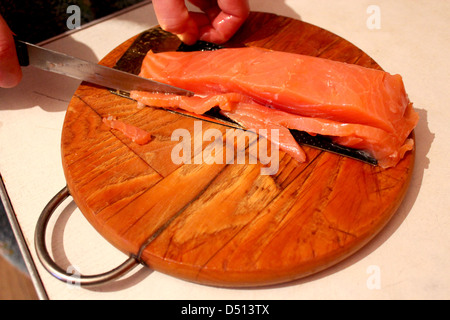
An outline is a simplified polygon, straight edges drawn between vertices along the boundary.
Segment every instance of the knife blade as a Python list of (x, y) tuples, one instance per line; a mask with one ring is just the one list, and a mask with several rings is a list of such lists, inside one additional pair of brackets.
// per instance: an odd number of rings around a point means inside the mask
[(180, 88), (141, 77), (137, 75), (104, 66), (68, 55), (47, 49), (30, 43), (15, 39), (16, 49), (20, 65), (24, 67), (30, 65), (40, 69), (64, 75), (73, 78), (105, 87), (111, 89), (127, 92), (134, 90), (146, 91), (191, 96), (195, 94), (193, 92)]

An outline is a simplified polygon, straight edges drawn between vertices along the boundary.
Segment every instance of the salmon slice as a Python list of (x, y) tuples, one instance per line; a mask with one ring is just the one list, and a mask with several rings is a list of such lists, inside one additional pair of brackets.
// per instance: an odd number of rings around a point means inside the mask
[(223, 110), (230, 111), (239, 103), (247, 101), (251, 103), (251, 99), (241, 94), (235, 93), (215, 94), (217, 95), (211, 94), (203, 96), (183, 96), (159, 93), (155, 93), (132, 91), (130, 97), (137, 100), (145, 105), (156, 107), (170, 108), (175, 109), (181, 109), (198, 114), (202, 114), (217, 106), (218, 107)]
[[(390, 167), (395, 166), (405, 153), (413, 148), (413, 140), (408, 138), (410, 132), (406, 130), (395, 135), (378, 128), (365, 125), (357, 124), (342, 123), (325, 119), (306, 117), (297, 115), (255, 104), (249, 104), (241, 103), (232, 111), (221, 111), (224, 115), (248, 128), (254, 128), (258, 129), (268, 127), (273, 128), (277, 126), (281, 128), (295, 129), (300, 131), (304, 131), (312, 135), (318, 134), (331, 137), (334, 142), (340, 145), (364, 151), (368, 153), (373, 157), (378, 160), (378, 164), (382, 167)], [(300, 161), (302, 157), (292, 144), (288, 138), (280, 139), (279, 146)], [(415, 125), (417, 118), (412, 111), (412, 107), (410, 104), (407, 109), (407, 116), (405, 121)]]
[[(246, 127), (268, 125), (304, 131), (314, 134), (330, 135), (339, 144), (367, 151), (375, 157), (383, 167), (393, 166), (403, 157), (404, 153), (413, 147), (413, 141), (407, 138), (417, 123), (418, 117), (413, 109), (405, 90), (401, 76), (349, 64), (319, 58), (252, 47), (208, 51), (147, 53), (142, 65), (140, 75), (198, 93), (193, 97), (154, 94), (142, 92), (132, 92), (131, 97), (147, 105), (162, 107), (175, 107), (202, 114), (214, 106), (219, 106), (227, 116), (238, 121), (247, 123)], [(283, 148), (293, 147), (286, 138), (286, 145), (280, 144)], [(298, 152), (297, 160), (303, 158)]]
[[(223, 114), (248, 130), (263, 136), (271, 141), (280, 149), (284, 151), (297, 161), (301, 163), (306, 161), (306, 155), (303, 149), (299, 146), (297, 142), (290, 132), (289, 129), (281, 125), (275, 121), (269, 121), (271, 111), (262, 112), (257, 115), (251, 111), (256, 107), (259, 108), (268, 109), (267, 107), (248, 104), (240, 104), (232, 111), (222, 111)], [(271, 139), (271, 133), (273, 129), (278, 130), (278, 136), (276, 140)]]
[(146, 144), (151, 141), (151, 134), (148, 132), (142, 129), (124, 122), (117, 119), (111, 116), (103, 117), (102, 121), (112, 129), (118, 130), (124, 134), (125, 136), (138, 144), (142, 145)]

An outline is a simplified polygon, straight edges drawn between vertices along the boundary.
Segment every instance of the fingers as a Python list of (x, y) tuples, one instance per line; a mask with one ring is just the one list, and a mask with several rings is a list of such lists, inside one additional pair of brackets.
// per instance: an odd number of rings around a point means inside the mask
[(197, 7), (206, 14), (202, 14), (208, 18), (208, 23), (214, 19), (220, 12), (221, 10), (218, 4), (217, 0), (190, 0), (190, 2), (195, 6)]
[(228, 41), (238, 30), (248, 17), (250, 9), (249, 8), (248, 0), (218, 0), (217, 3), (219, 10), (217, 15), (212, 18), (210, 16), (211, 23), (200, 30), (200, 39), (206, 41), (217, 43), (222, 43)]
[(19, 64), (16, 52), (12, 33), (4, 20), (0, 14), (0, 87), (9, 88), (16, 86), (20, 81), (22, 77), (22, 73), (21, 68)]
[(187, 44), (193, 44), (197, 40), (199, 36), (197, 23), (188, 11), (183, 0), (154, 0), (152, 1), (157, 18), (160, 25), (166, 31), (176, 34), (181, 40)]
[(181, 40), (187, 44), (192, 44), (199, 39), (216, 43), (223, 43), (230, 39), (247, 18), (250, 10), (248, 0), (190, 0), (191, 3), (200, 9), (204, 13), (194, 12), (189, 12), (185, 4), (185, 0), (153, 0), (154, 9), (159, 23), (163, 29), (177, 35)]

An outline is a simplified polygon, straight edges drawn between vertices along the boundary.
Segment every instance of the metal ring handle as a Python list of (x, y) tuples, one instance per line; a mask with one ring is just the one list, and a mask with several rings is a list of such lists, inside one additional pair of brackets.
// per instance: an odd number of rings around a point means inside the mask
[(139, 264), (138, 260), (132, 256), (131, 256), (123, 263), (117, 267), (107, 272), (96, 275), (77, 275), (69, 274), (54, 261), (50, 256), (46, 248), (45, 235), (47, 226), (51, 216), (59, 205), (68, 197), (70, 196), (70, 191), (66, 185), (62, 190), (55, 195), (46, 206), (42, 212), (38, 220), (35, 232), (35, 245), (37, 254), (39, 259), (48, 272), (58, 279), (69, 283), (78, 284), (82, 286), (91, 286), (104, 284), (120, 277)]

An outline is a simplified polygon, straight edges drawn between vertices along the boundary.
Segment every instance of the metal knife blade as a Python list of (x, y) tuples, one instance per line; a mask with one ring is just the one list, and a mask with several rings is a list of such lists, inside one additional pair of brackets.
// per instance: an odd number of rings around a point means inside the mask
[(195, 94), (193, 92), (180, 88), (141, 77), (140, 76), (104, 66), (64, 54), (15, 39), (17, 54), (21, 65), (26, 66), (30, 65), (44, 70), (64, 75), (73, 78), (106, 87), (107, 88), (128, 92), (136, 90), (165, 93), (190, 96)]

